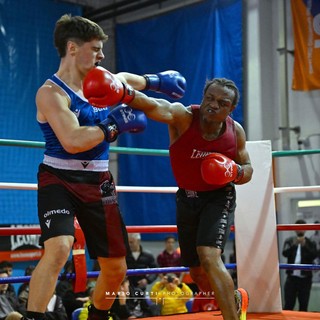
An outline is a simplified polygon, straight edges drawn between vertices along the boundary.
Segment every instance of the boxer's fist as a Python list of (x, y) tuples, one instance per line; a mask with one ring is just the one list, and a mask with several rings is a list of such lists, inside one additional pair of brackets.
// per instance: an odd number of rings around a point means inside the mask
[(102, 108), (108, 106), (112, 106), (119, 103), (127, 103), (131, 102), (134, 98), (135, 92), (132, 87), (128, 85), (123, 83), (107, 70), (101, 67), (96, 67), (88, 72), (83, 82), (83, 93), (85, 97), (91, 105)]
[(170, 70), (154, 74), (145, 74), (144, 77), (146, 80), (146, 86), (145, 90), (150, 90), (162, 93), (164, 93), (170, 97), (176, 99), (183, 97), (186, 89), (186, 79), (177, 71)]
[(201, 171), (202, 177), (205, 182), (209, 184), (218, 185), (224, 185), (230, 182), (234, 182), (236, 183), (242, 179), (243, 175), (243, 170), (240, 165), (236, 164), (233, 160), (222, 154), (218, 153), (212, 153), (204, 158), (201, 164)]
[(126, 132), (139, 132), (143, 131), (146, 127), (147, 123), (147, 119), (145, 115), (142, 111), (130, 108), (130, 107), (125, 105), (121, 105), (114, 108), (109, 114), (105, 120), (98, 124), (104, 133), (106, 141), (110, 143), (116, 140), (119, 134)]

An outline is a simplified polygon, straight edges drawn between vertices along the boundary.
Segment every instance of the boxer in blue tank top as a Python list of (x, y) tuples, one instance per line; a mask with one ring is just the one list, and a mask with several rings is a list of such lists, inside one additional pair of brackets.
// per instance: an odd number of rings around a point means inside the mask
[[(54, 43), (60, 57), (60, 64), (57, 72), (40, 87), (36, 95), (37, 120), (43, 133), (46, 145), (43, 162), (39, 165), (38, 178), (38, 213), (41, 230), (41, 241), (44, 246), (44, 254), (33, 273), (31, 279), (27, 315), (22, 319), (35, 320), (43, 320), (48, 303), (54, 291), (58, 275), (68, 259), (75, 239), (74, 218), (77, 218), (84, 234), (90, 257), (98, 260), (101, 271), (97, 280), (93, 296), (93, 302), (90, 306), (88, 320), (105, 320), (109, 318), (109, 311), (127, 270), (125, 258), (127, 250), (127, 232), (119, 209), (114, 181), (109, 169), (109, 145), (122, 132), (143, 131), (146, 126), (146, 118), (143, 112), (124, 105), (94, 108), (83, 96), (83, 83), (87, 74), (100, 63), (104, 56), (102, 49), (107, 37), (101, 28), (96, 23), (79, 16), (63, 15), (56, 23), (54, 34)], [(113, 76), (137, 90), (149, 89), (175, 96), (176, 77), (182, 78), (179, 72), (168, 72), (142, 76), (124, 72), (119, 73)], [(181, 94), (181, 88), (177, 88)]]

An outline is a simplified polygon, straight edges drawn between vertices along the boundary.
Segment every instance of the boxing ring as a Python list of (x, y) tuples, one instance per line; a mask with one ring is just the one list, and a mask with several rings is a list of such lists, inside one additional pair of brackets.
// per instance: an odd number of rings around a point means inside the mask
[[(250, 294), (250, 301), (247, 319), (320, 319), (320, 312), (299, 312), (282, 310), (280, 289), (279, 270), (295, 269), (302, 270), (320, 270), (320, 265), (308, 264), (287, 264), (279, 263), (277, 240), (277, 232), (296, 230), (320, 230), (320, 224), (307, 224), (303, 225), (289, 224), (276, 225), (275, 215), (274, 194), (302, 192), (320, 192), (320, 186), (280, 187), (273, 187), (272, 170), (272, 157), (296, 156), (320, 153), (320, 150), (305, 150), (272, 152), (270, 142), (263, 142), (249, 143), (248, 148), (255, 171), (254, 175), (261, 186), (255, 191), (262, 195), (262, 198), (255, 199), (256, 206), (248, 200), (247, 190), (241, 186), (237, 187), (238, 199), (238, 207), (236, 217), (241, 215), (241, 219), (235, 219), (235, 226), (231, 226), (231, 231), (235, 232), (237, 247), (237, 264), (226, 264), (226, 269), (237, 269), (239, 286), (247, 289)], [(127, 226), (127, 232), (154, 233), (177, 233), (177, 228), (173, 225), (155, 225), (153, 226)], [(178, 187), (156, 187), (116, 186), (117, 192), (175, 193)], [(197, 319), (222, 319), (221, 313), (217, 311), (211, 312), (207, 312), (157, 317), (151, 319)], [(169, 156), (167, 150), (144, 149), (111, 147), (109, 152), (132, 154)], [(0, 236), (41, 234), (40, 227), (28, 227), (26, 228), (0, 228)], [(132, 269), (127, 272), (127, 276), (150, 273), (186, 272), (188, 268), (182, 266), (174, 268)], [(40, 142), (8, 140), (0, 139), (0, 146), (6, 146), (40, 148), (44, 148), (44, 143)], [(37, 190), (37, 185), (30, 183), (22, 183), (0, 182), (0, 189), (25, 190)], [(0, 278), (0, 283), (20, 283), (30, 281), (30, 276), (18, 277)], [(253, 164), (257, 161), (256, 154), (265, 159), (265, 163), (260, 164), (262, 168), (257, 167)], [(76, 274), (59, 275), (59, 278), (76, 279)], [(259, 253), (262, 247), (268, 259), (268, 266)], [(98, 272), (87, 272), (87, 278), (97, 278)], [(271, 235), (264, 230), (272, 230)], [(250, 260), (248, 260), (248, 251), (250, 251)]]

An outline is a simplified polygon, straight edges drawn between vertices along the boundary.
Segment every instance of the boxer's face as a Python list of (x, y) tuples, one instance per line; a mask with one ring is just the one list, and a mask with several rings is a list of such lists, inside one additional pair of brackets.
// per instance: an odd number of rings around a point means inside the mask
[(223, 87), (217, 84), (211, 84), (208, 88), (203, 97), (201, 104), (201, 108), (200, 108), (202, 116), (208, 120), (217, 121), (224, 121), (227, 117), (235, 108), (233, 102), (235, 97), (235, 93), (230, 89), (226, 87)]

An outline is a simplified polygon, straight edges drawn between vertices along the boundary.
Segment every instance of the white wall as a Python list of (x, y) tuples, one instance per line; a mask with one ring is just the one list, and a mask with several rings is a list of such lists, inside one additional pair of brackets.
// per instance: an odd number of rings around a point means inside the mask
[[(247, 82), (246, 92), (247, 100), (247, 126), (248, 140), (272, 140), (273, 150), (298, 149), (298, 137), (293, 131), (289, 131), (289, 136), (285, 137), (279, 129), (280, 126), (294, 127), (299, 125), (301, 129), (301, 139), (320, 132), (319, 124), (320, 112), (320, 90), (305, 92), (293, 91), (291, 87), (294, 56), (288, 52), (286, 58), (284, 53), (280, 53), (277, 49), (282, 48), (287, 44), (287, 50), (294, 50), (293, 32), (290, 0), (248, 0), (244, 2), (246, 6), (246, 40), (245, 49), (247, 58), (245, 70)], [(320, 185), (319, 173), (320, 169), (319, 160), (320, 155), (312, 155), (278, 158), (274, 162), (276, 187)], [(310, 193), (296, 193), (280, 194), (276, 196), (276, 204), (278, 224), (291, 224), (300, 216), (302, 212), (293, 205), (294, 199), (315, 198), (320, 198), (319, 191)], [(301, 149), (320, 149), (320, 136), (311, 136), (308, 144), (301, 144)], [(311, 224), (319, 214), (319, 208), (314, 209), (308, 208), (301, 216)], [(286, 231), (278, 233), (280, 256), (280, 262), (286, 262), (281, 253), (284, 239), (294, 233)], [(309, 305), (313, 311), (319, 311), (319, 305), (317, 309), (313, 302), (319, 295), (318, 291), (314, 285)], [(285, 278), (284, 271), (281, 271), (283, 284)], [(311, 231), (306, 234), (311, 235)]]

